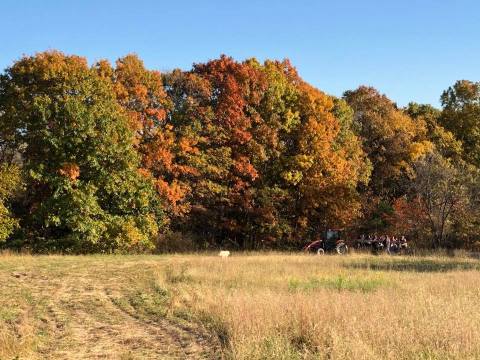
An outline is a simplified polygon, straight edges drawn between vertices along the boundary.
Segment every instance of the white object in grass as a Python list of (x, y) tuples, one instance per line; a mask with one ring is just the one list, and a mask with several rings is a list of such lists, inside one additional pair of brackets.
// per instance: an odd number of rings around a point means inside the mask
[(223, 258), (228, 258), (226, 257), (230, 256), (230, 251), (220, 251), (219, 254), (219, 256)]

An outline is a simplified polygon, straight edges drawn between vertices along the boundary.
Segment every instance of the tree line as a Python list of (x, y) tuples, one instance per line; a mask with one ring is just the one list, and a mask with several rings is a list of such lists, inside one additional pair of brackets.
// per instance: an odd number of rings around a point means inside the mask
[(303, 80), (288, 60), (260, 62), (253, 58), (240, 62), (226, 56), (193, 66), (189, 71), (175, 70), (163, 73), (146, 68), (138, 55), (128, 55), (117, 60), (114, 65), (103, 59), (90, 66), (84, 57), (66, 55), (57, 51), (48, 51), (18, 59), (0, 75), (0, 246), (9, 248), (80, 253), (150, 251), (188, 240), (188, 246), (207, 248), (227, 247), (245, 249), (274, 248), (296, 248), (328, 228), (346, 228), (351, 234), (396, 232), (408, 236), (420, 247), (479, 247), (480, 87), (480, 83), (461, 80), (441, 94), (441, 110), (426, 104), (411, 103), (403, 109), (373, 88), (364, 86), (348, 91), (340, 98), (326, 94)]

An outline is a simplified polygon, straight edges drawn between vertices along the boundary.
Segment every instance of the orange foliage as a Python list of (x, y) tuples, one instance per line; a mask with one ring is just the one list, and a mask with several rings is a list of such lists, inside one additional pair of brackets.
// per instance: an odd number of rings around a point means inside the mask
[(170, 184), (164, 180), (158, 179), (156, 182), (156, 186), (159, 193), (168, 203), (169, 206), (174, 215), (178, 216), (183, 214), (188, 211), (189, 207), (190, 206), (182, 204), (182, 202), (189, 190), (188, 186), (183, 185), (175, 181)]
[[(167, 210), (171, 212), (170, 216), (182, 216), (190, 206), (184, 202), (188, 192), (188, 186), (181, 186), (177, 180), (183, 173), (194, 174), (195, 170), (190, 167), (178, 163), (177, 159), (178, 153), (177, 146), (182, 153), (196, 152), (195, 143), (185, 138), (178, 140), (172, 125), (166, 122), (167, 112), (170, 106), (170, 101), (165, 91), (161, 74), (157, 71), (147, 70), (141, 60), (135, 55), (127, 55), (117, 61), (112, 77), (115, 83), (115, 90), (119, 102), (124, 108), (130, 120), (130, 124), (135, 133), (135, 144), (142, 157), (142, 171), (156, 179), (157, 189), (160, 195), (166, 202)], [(102, 69), (106, 66), (102, 64)]]
[(242, 156), (236, 161), (235, 162), (235, 166), (234, 164), (235, 169), (239, 175), (244, 176), (252, 180), (254, 180), (259, 176), (257, 171), (246, 156)]
[(393, 206), (394, 213), (389, 216), (385, 215), (387, 221), (390, 223), (393, 230), (400, 234), (407, 234), (416, 229), (424, 225), (427, 220), (427, 213), (424, 205), (421, 199), (418, 196), (409, 202), (405, 197), (395, 199)]
[(64, 176), (68, 178), (72, 181), (75, 181), (80, 175), (80, 169), (78, 165), (74, 163), (63, 163), (62, 166), (59, 170), (60, 175)]

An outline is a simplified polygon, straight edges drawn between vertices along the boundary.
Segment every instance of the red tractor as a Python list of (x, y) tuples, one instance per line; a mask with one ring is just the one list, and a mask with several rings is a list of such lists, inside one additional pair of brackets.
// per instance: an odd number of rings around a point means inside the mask
[(338, 229), (331, 229), (324, 231), (318, 240), (308, 243), (303, 249), (305, 252), (314, 253), (321, 255), (325, 254), (325, 252), (335, 252), (339, 254), (344, 255), (348, 253), (348, 248), (343, 237), (342, 231)]

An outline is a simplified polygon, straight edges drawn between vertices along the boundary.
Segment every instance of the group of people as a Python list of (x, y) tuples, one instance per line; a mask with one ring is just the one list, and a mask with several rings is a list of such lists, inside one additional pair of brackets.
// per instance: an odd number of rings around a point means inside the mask
[(370, 247), (374, 247), (377, 249), (385, 249), (386, 253), (397, 252), (403, 249), (407, 249), (408, 245), (406, 237), (402, 235), (401, 237), (387, 235), (383, 235), (379, 236), (377, 234), (365, 236), (363, 233), (358, 240), (358, 247), (363, 247), (367, 246)]

